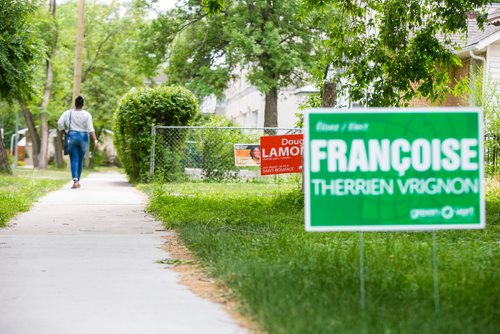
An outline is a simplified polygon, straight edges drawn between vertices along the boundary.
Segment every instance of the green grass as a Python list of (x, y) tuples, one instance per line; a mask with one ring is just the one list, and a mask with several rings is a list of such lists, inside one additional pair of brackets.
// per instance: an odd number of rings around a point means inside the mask
[(243, 311), (258, 321), (266, 332), (275, 333), (497, 333), (500, 326), (500, 246), (500, 187), (488, 187), (487, 204), (487, 229), (478, 231), (437, 231), (441, 311), (437, 317), (434, 310), (432, 264), (432, 233), (365, 233), (366, 317), (362, 316), (359, 300), (359, 270), (358, 233), (305, 233), (303, 225), (303, 196), (296, 186), (284, 184), (221, 184), (185, 183), (141, 188), (150, 192), (151, 200), (149, 210), (163, 220), (167, 227), (176, 229), (184, 242), (197, 256), (213, 276), (225, 282), (243, 306)]
[(0, 174), (0, 227), (2, 227), (13, 217), (19, 212), (28, 211), (36, 200), (48, 192), (59, 188), (70, 180), (69, 172), (65, 170), (48, 170), (44, 171), (28, 169), (17, 169), (13, 175)]

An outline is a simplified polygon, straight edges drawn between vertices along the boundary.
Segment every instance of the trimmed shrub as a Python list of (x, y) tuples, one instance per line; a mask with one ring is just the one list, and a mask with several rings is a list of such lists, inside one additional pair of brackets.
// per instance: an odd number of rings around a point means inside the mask
[[(131, 182), (144, 182), (149, 180), (149, 168), (152, 139), (151, 134), (151, 124), (167, 126), (180, 126), (189, 125), (198, 113), (198, 102), (194, 94), (184, 88), (177, 86), (160, 86), (155, 88), (147, 88), (131, 91), (122, 99), (114, 117), (115, 145), (117, 149), (119, 158)], [(179, 159), (170, 159), (173, 163), (165, 168), (155, 170), (155, 175), (167, 180), (169, 174), (176, 174), (180, 165), (175, 162)], [(183, 138), (179, 138), (165, 149), (175, 156), (182, 150)]]

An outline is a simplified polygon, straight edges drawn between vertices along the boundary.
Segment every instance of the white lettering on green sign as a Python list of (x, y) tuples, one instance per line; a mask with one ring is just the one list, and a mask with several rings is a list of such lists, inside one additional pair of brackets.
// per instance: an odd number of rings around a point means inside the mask
[(372, 172), (381, 171), (385, 172), (394, 171), (398, 172), (399, 176), (403, 176), (411, 168), (417, 171), (422, 172), (431, 170), (436, 171), (454, 171), (458, 170), (471, 171), (478, 170), (478, 163), (471, 161), (478, 157), (478, 140), (474, 138), (457, 139), (453, 138), (428, 140), (421, 138), (411, 141), (404, 139), (397, 139), (393, 140), (385, 139), (371, 139), (366, 142), (361, 139), (351, 140), (350, 147), (346, 141), (339, 139), (319, 139), (311, 140), (311, 172), (322, 172), (322, 162), (326, 161), (327, 172)]
[(377, 231), (455, 229), (485, 228), (483, 140), (481, 110), (472, 108), (387, 109), (377, 108), (373, 109), (313, 109), (306, 112), (304, 120), (305, 127), (304, 140), (304, 180), (306, 231)]
[(312, 179), (311, 182), (313, 186), (313, 194), (317, 196), (324, 196), (328, 195), (335, 196), (360, 195), (370, 195), (375, 196), (388, 194), (393, 195), (397, 189), (397, 193), (404, 195), (425, 195), (448, 194), (459, 195), (473, 193), (479, 193), (480, 189), (480, 183), (478, 179), (462, 178), (421, 178), (398, 179), (382, 179), (378, 178), (366, 179), (352, 179), (348, 178), (344, 179), (332, 179), (328, 180), (322, 179)]

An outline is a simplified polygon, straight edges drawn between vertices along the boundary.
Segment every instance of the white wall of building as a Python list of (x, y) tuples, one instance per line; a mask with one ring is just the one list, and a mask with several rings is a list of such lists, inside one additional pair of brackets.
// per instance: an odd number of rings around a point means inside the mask
[(203, 114), (211, 114), (215, 113), (217, 106), (217, 100), (216, 96), (212, 94), (206, 97), (201, 101), (200, 108), (200, 112)]
[(500, 80), (500, 41), (498, 41), (488, 46), (488, 51), (486, 55), (487, 57), (488, 74), (492, 80)]
[[(225, 92), (225, 100), (224, 107), (220, 113), (227, 118), (232, 120), (241, 127), (264, 127), (264, 121), (265, 97), (255, 86), (250, 85), (242, 73), (240, 78), (233, 81)], [(296, 113), (300, 112), (298, 109), (300, 101), (300, 97), (294, 95), (295, 87), (280, 90), (278, 98), (278, 127), (283, 128), (294, 128), (297, 121)]]

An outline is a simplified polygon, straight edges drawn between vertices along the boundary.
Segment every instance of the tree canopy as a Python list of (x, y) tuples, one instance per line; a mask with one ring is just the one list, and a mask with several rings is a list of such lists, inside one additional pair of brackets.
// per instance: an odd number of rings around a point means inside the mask
[(25, 100), (29, 99), (34, 91), (34, 68), (43, 48), (42, 40), (36, 30), (33, 19), (37, 7), (36, 3), (32, 1), (10, 0), (1, 0), (0, 6), (0, 98), (10, 102), (14, 100)]
[(480, 25), (486, 20), (484, 6), (489, 2), (484, 0), (450, 0), (432, 1), (410, 0), (406, 1), (392, 0), (363, 0), (359, 1), (337, 0), (304, 0), (306, 10), (323, 12), (334, 7), (338, 15), (333, 16), (322, 44), (322, 60), (316, 70), (316, 78), (321, 82), (324, 78), (324, 70), (326, 66), (331, 66), (334, 78), (340, 90), (354, 102), (371, 106), (390, 106), (405, 105), (417, 95), (438, 102), (450, 92), (450, 71), (452, 67), (460, 66), (461, 62), (454, 53), (457, 35), (465, 35), (467, 31), (467, 13), (478, 12), (477, 20)]
[(142, 53), (150, 56), (147, 62), (151, 69), (165, 62), (167, 66), (165, 72), (170, 83), (182, 83), (195, 90), (200, 97), (212, 93), (220, 95), (235, 74), (235, 69), (240, 69), (246, 76), (247, 80), (266, 96), (265, 126), (277, 126), (277, 98), (279, 89), (291, 85), (303, 82), (315, 61), (314, 48), (320, 36), (317, 29), (312, 29), (307, 19), (298, 15), (300, 11), (300, 0), (277, 0), (273, 1), (257, 0), (229, 1), (220, 13), (208, 15), (202, 2), (191, 1), (163, 14), (143, 32), (143, 36), (152, 36), (142, 47)]
[[(53, 128), (61, 112), (71, 107), (75, 53), (75, 39), (77, 2), (60, 2), (56, 9), (56, 1), (47, 2), (9, 0), (0, 3), (0, 99), (11, 103), (10, 105), (0, 104), (1, 110), (15, 107), (14, 101), (20, 102), (23, 115), (30, 130), (33, 146), (33, 157), (35, 166), (46, 167), (38, 157), (45, 157), (46, 153), (41, 148), (46, 148), (49, 124)], [(138, 65), (139, 60), (133, 56), (134, 45), (138, 39), (136, 35), (139, 26), (147, 15), (143, 5), (136, 3), (126, 5), (116, 2), (102, 4), (87, 2), (86, 7), (84, 60), (81, 93), (86, 99), (85, 108), (92, 112), (97, 133), (103, 128), (111, 128), (112, 116), (120, 98), (133, 87), (144, 85), (144, 77)], [(15, 130), (9, 125), (7, 132), (11, 133)]]
[[(93, 113), (96, 129), (111, 128), (112, 116), (121, 97), (133, 87), (143, 85), (145, 77), (139, 66), (139, 60), (133, 56), (134, 44), (138, 41), (137, 32), (146, 14), (142, 7), (132, 6), (124, 8), (119, 3), (101, 4), (88, 2), (86, 6), (86, 13), (83, 75), (81, 91), (86, 100), (84, 107)], [(49, 122), (53, 127), (61, 112), (71, 107), (74, 56), (77, 2), (65, 2), (58, 5), (55, 22), (50, 16), (46, 4), (30, 7), (31, 16), (26, 19), (26, 32), (31, 34), (25, 38), (37, 41), (27, 49), (33, 59), (29, 62), (24, 62), (23, 72), (19, 69), (13, 72), (13, 66), (6, 66), (12, 73), (11, 77), (0, 74), (0, 99), (12, 101), (22, 96), (36, 118), (40, 115), (43, 92), (46, 78), (46, 66), (45, 61), (48, 56), (45, 51), (49, 49), (53, 34), (57, 34), (57, 42), (53, 66), (53, 76), (52, 90), (48, 106)], [(10, 54), (3, 53), (9, 64), (18, 60)], [(0, 68), (5, 64), (0, 51)], [(9, 92), (6, 84), (7, 78), (14, 78), (9, 80)], [(0, 50), (5, 49), (5, 45), (0, 42)], [(21, 14), (15, 13), (12, 20)], [(2, 32), (0, 39), (7, 37)], [(0, 8), (4, 7), (4, 2), (0, 2)], [(34, 57), (40, 50), (42, 55)], [(0, 20), (0, 26), (5, 21)], [(13, 11), (9, 6), (8, 11)], [(1, 108), (7, 108), (4, 104)], [(18, 1), (25, 3), (32, 2)]]
[[(96, 130), (102, 127), (111, 128), (112, 116), (121, 97), (133, 87), (143, 85), (145, 76), (138, 70), (138, 61), (131, 52), (137, 40), (136, 32), (143, 19), (144, 13), (141, 8), (128, 7), (122, 9), (118, 3), (109, 4), (87, 3), (86, 8), (84, 55), (81, 92), (85, 99), (85, 108), (93, 113)], [(49, 108), (54, 121), (62, 111), (71, 107), (74, 53), (75, 45), (76, 14), (77, 3), (63, 3), (58, 7), (57, 23), (59, 30), (59, 40), (54, 65), (54, 75), (53, 94)]]

